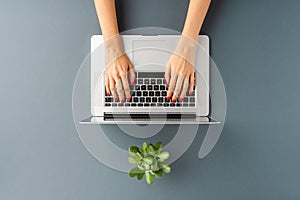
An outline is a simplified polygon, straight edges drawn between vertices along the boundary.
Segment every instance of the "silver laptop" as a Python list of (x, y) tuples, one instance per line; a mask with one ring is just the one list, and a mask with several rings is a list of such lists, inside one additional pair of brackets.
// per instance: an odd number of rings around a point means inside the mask
[(131, 95), (131, 100), (123, 103), (114, 101), (112, 96), (106, 96), (104, 80), (105, 67), (104, 58), (104, 47), (102, 35), (95, 35), (91, 37), (91, 116), (79, 123), (84, 124), (215, 124), (220, 123), (209, 117), (209, 38), (204, 35), (200, 35), (198, 39), (198, 45), (195, 51), (195, 84), (194, 91), (192, 95), (187, 94), (182, 102), (178, 101), (174, 103), (166, 99), (168, 87), (165, 83), (164, 74), (168, 60), (176, 48), (177, 42), (181, 37), (178, 35), (161, 35), (153, 36), (131, 35), (122, 35), (123, 46), (126, 53), (134, 66), (136, 77), (136, 85), (130, 85)]

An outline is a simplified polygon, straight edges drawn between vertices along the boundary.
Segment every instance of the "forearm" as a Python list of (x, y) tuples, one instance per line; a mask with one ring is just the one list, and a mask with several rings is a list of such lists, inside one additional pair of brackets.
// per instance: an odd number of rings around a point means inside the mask
[(118, 34), (119, 33), (118, 28), (115, 5), (115, 0), (94, 0), (95, 5), (97, 14), (98, 15), (98, 19), (101, 27), (102, 33), (104, 40), (110, 39), (112, 37)]
[(194, 40), (197, 40), (198, 36), (208, 10), (211, 0), (190, 0), (189, 6), (185, 23), (182, 33), (182, 35), (183, 35), (190, 38)]

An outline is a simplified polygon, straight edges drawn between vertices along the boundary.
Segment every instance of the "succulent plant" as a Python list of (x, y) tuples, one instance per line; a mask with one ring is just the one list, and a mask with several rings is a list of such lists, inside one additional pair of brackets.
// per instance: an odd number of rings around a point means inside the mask
[(164, 173), (170, 173), (171, 171), (171, 167), (167, 164), (164, 161), (169, 158), (170, 155), (168, 151), (161, 152), (162, 146), (162, 142), (157, 142), (156, 145), (150, 144), (145, 143), (147, 142), (143, 142), (141, 149), (136, 146), (130, 146), (129, 149), (129, 153), (133, 156), (128, 158), (128, 161), (133, 164), (136, 164), (137, 166), (133, 168), (129, 171), (129, 176), (133, 178), (136, 177), (138, 181), (139, 180), (143, 179), (144, 175), (146, 176), (146, 181), (149, 185), (153, 183), (153, 176), (157, 178), (161, 178), (162, 177)]

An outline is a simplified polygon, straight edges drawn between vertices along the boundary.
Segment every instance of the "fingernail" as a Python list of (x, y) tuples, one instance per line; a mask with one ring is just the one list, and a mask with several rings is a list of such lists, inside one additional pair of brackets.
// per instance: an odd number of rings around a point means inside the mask
[(180, 98), (180, 102), (183, 102), (184, 98)]
[(193, 92), (191, 91), (190, 90), (189, 95), (192, 96)]
[(110, 96), (110, 92), (107, 92), (107, 96)]
[(118, 100), (118, 98), (114, 98), (114, 101), (117, 102)]
[(131, 98), (130, 97), (126, 99), (128, 100), (127, 101), (129, 102)]
[(170, 97), (166, 97), (166, 100), (169, 101), (171, 97), (169, 96)]
[(132, 85), (135, 85), (135, 81), (132, 81)]
[(123, 98), (122, 100), (120, 100), (121, 103), (125, 103), (124, 102)]
[(172, 103), (175, 103), (176, 101), (176, 99), (172, 99)]
[(166, 85), (169, 85), (169, 83), (166, 79)]

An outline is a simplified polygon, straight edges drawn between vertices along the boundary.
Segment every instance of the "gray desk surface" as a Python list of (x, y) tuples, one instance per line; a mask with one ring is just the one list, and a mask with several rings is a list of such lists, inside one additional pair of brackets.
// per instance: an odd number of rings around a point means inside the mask
[[(29, 0), (20, 2), (12, 1), (2, 2), (0, 8), (0, 49), (1, 61), (0, 86), (1, 90), (0, 163), (0, 199), (15, 200), (54, 199), (58, 200), (133, 199), (185, 199), (227, 200), (242, 199), (300, 199), (300, 159), (299, 155), (300, 145), (299, 123), (300, 113), (299, 99), (300, 69), (299, 59), (300, 47), (300, 1), (296, 0), (283, 1), (277, 0), (241, 0), (213, 1), (211, 8), (202, 30), (204, 34), (210, 35), (212, 48), (211, 53), (222, 74), (227, 91), (228, 105), (227, 119), (222, 136), (211, 154), (203, 160), (198, 160), (197, 155), (206, 127), (201, 127), (195, 141), (186, 153), (173, 164), (173, 172), (150, 187), (143, 182), (139, 184), (133, 179), (129, 179), (127, 174), (117, 172), (102, 165), (89, 155), (80, 142), (73, 123), (71, 105), (71, 97), (74, 78), (81, 62), (89, 51), (89, 37), (100, 32), (94, 8), (93, 1), (68, 0), (62, 1), (47, 1)], [(188, 0), (127, 0), (117, 2), (121, 30), (144, 26), (160, 26), (180, 31), (183, 24)], [(106, 126), (113, 133), (107, 137), (123, 148), (138, 140), (125, 135), (115, 126)], [(152, 140), (169, 141), (173, 134), (160, 134)], [(163, 131), (169, 133), (176, 130), (176, 126), (166, 126)]]

